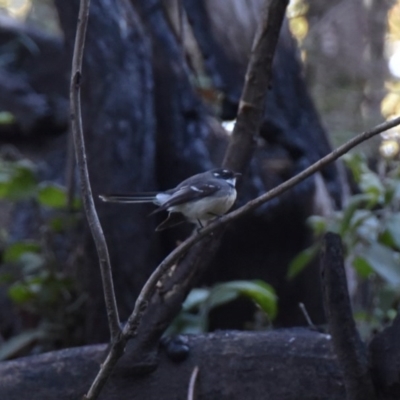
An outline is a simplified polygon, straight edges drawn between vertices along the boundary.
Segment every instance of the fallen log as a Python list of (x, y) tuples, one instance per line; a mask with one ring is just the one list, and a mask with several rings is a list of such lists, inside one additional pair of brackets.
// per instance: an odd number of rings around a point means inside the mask
[[(186, 399), (191, 375), (195, 367), (199, 368), (195, 391), (196, 399), (218, 400), (253, 399), (305, 400), (312, 399), (341, 400), (345, 399), (345, 390), (336, 359), (331, 349), (331, 336), (301, 328), (262, 332), (220, 332), (201, 335), (182, 337), (189, 349), (188, 357), (182, 362), (172, 361), (165, 350), (159, 350), (157, 367), (153, 372), (141, 375), (134, 372), (134, 366), (129, 366), (129, 358), (125, 356), (122, 363), (116, 369), (100, 397), (101, 400), (133, 399), (159, 400)], [(10, 400), (45, 400), (49, 399), (66, 400), (80, 399), (87, 389), (98, 370), (106, 349), (105, 344), (63, 350), (6, 362), (0, 364), (0, 398)]]

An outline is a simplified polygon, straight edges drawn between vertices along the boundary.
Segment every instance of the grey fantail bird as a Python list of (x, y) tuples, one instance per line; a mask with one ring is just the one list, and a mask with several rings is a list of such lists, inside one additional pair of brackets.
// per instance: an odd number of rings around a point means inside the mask
[(224, 214), (232, 207), (236, 199), (237, 193), (235, 187), (237, 177), (241, 175), (225, 168), (219, 168), (192, 176), (182, 182), (174, 188), (163, 192), (113, 195), (99, 195), (100, 199), (106, 202), (127, 203), (153, 203), (159, 207), (150, 215), (165, 210), (169, 212), (169, 217), (159, 225), (156, 230), (159, 231), (176, 225), (184, 221), (182, 218), (183, 215), (188, 222), (195, 223), (202, 228), (206, 222)]

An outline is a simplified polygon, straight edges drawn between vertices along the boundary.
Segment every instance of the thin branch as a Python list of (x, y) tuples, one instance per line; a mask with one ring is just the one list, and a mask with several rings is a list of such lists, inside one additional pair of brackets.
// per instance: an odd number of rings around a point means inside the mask
[[(199, 232), (191, 236), (183, 242), (162, 261), (147, 281), (138, 297), (137, 302), (139, 304), (150, 298), (155, 289), (156, 284), (165, 273), (171, 267), (196, 243), (220, 227), (246, 215), (268, 201), (282, 194), (324, 167), (337, 159), (359, 144), (382, 132), (400, 124), (400, 117), (381, 124), (369, 131), (362, 133), (336, 149), (303, 171), (283, 183), (257, 198), (250, 201), (243, 206), (211, 223)], [(135, 309), (130, 318), (134, 321)], [(124, 332), (128, 329), (125, 326)]]
[(84, 207), (87, 218), (96, 246), (99, 258), (103, 287), (112, 343), (116, 341), (120, 334), (120, 324), (113, 284), (111, 268), (107, 246), (100, 222), (95, 207), (92, 194), (87, 164), (83, 133), (81, 109), (80, 98), (81, 73), (86, 31), (89, 14), (90, 0), (81, 0), (73, 55), (71, 79), (70, 92), (70, 107), (72, 129), (75, 147), (75, 155), (78, 167), (80, 180), (80, 184)]
[(327, 233), (324, 238), (323, 250), (321, 260), (321, 270), (324, 305), (330, 333), (332, 337), (333, 346), (338, 359), (339, 364), (343, 371), (343, 378), (345, 383), (347, 395), (346, 400), (376, 400), (376, 396), (368, 361), (367, 349), (360, 337), (353, 318), (344, 266), (343, 253), (341, 239), (339, 235), (331, 233)]

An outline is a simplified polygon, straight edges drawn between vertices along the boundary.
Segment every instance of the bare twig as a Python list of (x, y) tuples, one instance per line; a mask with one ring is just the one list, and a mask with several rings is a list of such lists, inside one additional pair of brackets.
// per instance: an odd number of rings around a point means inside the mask
[(199, 371), (199, 367), (197, 366), (195, 366), (193, 370), (191, 375), (188, 389), (188, 393), (187, 400), (194, 400), (195, 398), (195, 391), (197, 379)]
[(80, 179), (80, 183), (84, 207), (87, 218), (96, 246), (99, 258), (101, 272), (106, 306), (112, 342), (116, 341), (120, 334), (120, 325), (113, 284), (112, 275), (107, 246), (100, 222), (98, 218), (93, 199), (89, 177), (86, 156), (83, 133), (80, 97), (81, 71), (86, 31), (89, 14), (90, 0), (81, 0), (74, 48), (72, 65), (72, 69), (70, 91), (70, 108), (72, 129), (75, 147), (75, 153)]
[[(336, 149), (303, 171), (292, 178), (255, 199), (250, 201), (238, 209), (216, 220), (205, 227), (201, 231), (190, 237), (183, 242), (162, 261), (150, 277), (139, 295), (137, 302), (139, 304), (149, 298), (155, 289), (155, 285), (168, 269), (176, 263), (192, 246), (203, 238), (208, 235), (221, 226), (228, 224), (228, 223), (249, 213), (266, 202), (282, 194), (338, 158), (346, 153), (357, 145), (380, 133), (400, 124), (400, 117), (381, 124), (369, 131), (362, 133)], [(135, 310), (130, 318), (134, 319)]]
[(343, 371), (343, 378), (345, 383), (347, 395), (347, 400), (375, 400), (376, 396), (368, 362), (367, 349), (360, 337), (353, 318), (346, 278), (341, 240), (339, 235), (331, 233), (325, 235), (321, 260), (321, 270), (324, 305), (330, 333), (332, 337), (333, 346), (338, 359), (339, 364)]
[(299, 307), (303, 314), (309, 326), (309, 328), (316, 330), (316, 327), (312, 321), (306, 308), (304, 304), (305, 303), (300, 302), (299, 305)]

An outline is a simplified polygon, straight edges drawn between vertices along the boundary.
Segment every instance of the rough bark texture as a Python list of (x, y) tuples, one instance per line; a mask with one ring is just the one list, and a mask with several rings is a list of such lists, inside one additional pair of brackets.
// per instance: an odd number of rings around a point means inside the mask
[[(335, 358), (331, 352), (329, 336), (322, 334), (299, 329), (258, 333), (230, 332), (184, 337), (189, 349), (189, 357), (181, 363), (172, 362), (163, 351), (159, 355), (159, 366), (153, 373), (142, 376), (136, 376), (126, 367), (116, 369), (100, 398), (102, 400), (115, 400), (123, 398), (138, 399), (185, 399), (192, 369), (197, 365), (200, 371), (196, 388), (196, 398), (209, 400), (262, 399), (268, 394), (268, 398), (284, 400), (298, 399), (307, 400), (315, 399), (340, 400), (344, 399), (344, 388)], [(84, 393), (98, 368), (105, 346), (94, 346), (62, 351), (0, 364), (0, 374), (2, 378), (0, 389), (0, 398), (10, 400), (45, 400), (49, 399), (68, 400), (76, 400)]]
[(347, 400), (376, 400), (375, 391), (372, 380), (366, 345), (362, 341), (358, 332), (353, 318), (344, 265), (344, 259), (342, 245), (340, 236), (332, 233), (327, 233), (324, 239), (322, 256), (321, 261), (321, 270), (324, 299), (324, 303), (329, 331), (332, 336), (333, 346), (343, 373), (347, 396)]
[[(186, 398), (189, 379), (194, 367), (199, 366), (200, 372), (196, 393), (198, 399), (217, 400), (265, 399), (266, 392), (270, 398), (283, 400), (312, 399), (337, 400), (346, 398), (343, 376), (333, 351), (331, 336), (299, 328), (262, 332), (219, 332), (211, 334), (194, 336), (181, 336), (176, 342), (180, 353), (182, 345), (190, 350), (187, 357), (181, 353), (180, 363), (172, 360), (176, 351), (161, 349), (153, 360), (153, 373), (138, 375), (134, 359), (129, 359), (129, 353), (121, 361), (101, 396), (100, 400), (115, 400), (123, 398), (152, 400), (160, 398), (160, 392), (165, 400)], [(71, 349), (0, 363), (0, 398), (10, 400), (77, 400), (87, 389), (104, 358), (105, 344)], [(400, 337), (400, 320), (398, 316), (393, 324), (375, 337), (369, 346), (374, 382), (378, 400), (398, 400), (400, 396), (400, 377), (398, 336)]]
[(400, 316), (399, 312), (391, 326), (387, 328), (373, 338), (370, 344), (370, 350), (372, 366), (372, 373), (378, 391), (383, 398), (392, 399), (400, 399), (400, 343), (399, 339), (400, 335)]

